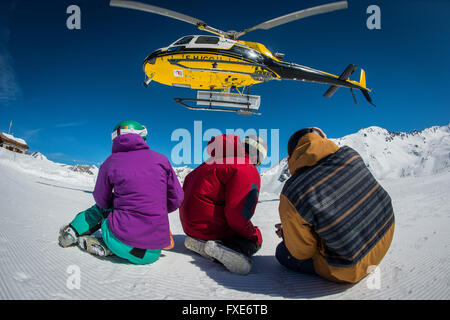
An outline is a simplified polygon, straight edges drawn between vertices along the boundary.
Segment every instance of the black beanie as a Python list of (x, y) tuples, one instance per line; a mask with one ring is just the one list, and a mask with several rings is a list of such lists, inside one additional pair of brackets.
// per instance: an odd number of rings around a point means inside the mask
[(318, 134), (323, 138), (325, 138), (322, 132), (314, 128), (305, 128), (300, 130), (299, 130), (292, 135), (291, 136), (288, 142), (288, 155), (290, 158), (292, 154), (295, 149), (300, 138), (309, 133), (313, 132)]

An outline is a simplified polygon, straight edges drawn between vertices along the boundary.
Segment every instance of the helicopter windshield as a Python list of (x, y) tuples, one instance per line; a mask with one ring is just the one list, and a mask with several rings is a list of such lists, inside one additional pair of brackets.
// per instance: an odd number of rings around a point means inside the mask
[(263, 57), (261, 54), (254, 50), (249, 48), (241, 47), (243, 46), (234, 45), (231, 49), (230, 51), (250, 60), (259, 61), (259, 62), (263, 61)]
[(185, 36), (174, 43), (173, 46), (184, 45), (189, 43), (194, 37), (192, 36)]

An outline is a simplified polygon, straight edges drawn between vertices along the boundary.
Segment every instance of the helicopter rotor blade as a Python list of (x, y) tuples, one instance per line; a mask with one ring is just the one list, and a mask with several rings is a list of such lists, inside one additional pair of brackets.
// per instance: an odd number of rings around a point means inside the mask
[(114, 6), (148, 12), (161, 15), (168, 17), (186, 22), (197, 26), (198, 29), (209, 32), (214, 34), (223, 36), (230, 37), (230, 35), (223, 31), (209, 26), (203, 21), (174, 11), (159, 7), (135, 1), (115, 0), (110, 0), (110, 6)]
[(245, 30), (241, 32), (237, 32), (234, 36), (235, 40), (251, 31), (259, 29), (267, 30), (280, 25), (311, 16), (317, 15), (334, 11), (348, 8), (348, 1), (339, 1), (306, 9), (304, 9), (276, 18), (266, 21), (255, 26)]
[(139, 2), (135, 1), (115, 0), (110, 0), (110, 6), (120, 7), (125, 8), (148, 12), (161, 15), (175, 19), (179, 20), (195, 25), (207, 25), (203, 21), (171, 10)]

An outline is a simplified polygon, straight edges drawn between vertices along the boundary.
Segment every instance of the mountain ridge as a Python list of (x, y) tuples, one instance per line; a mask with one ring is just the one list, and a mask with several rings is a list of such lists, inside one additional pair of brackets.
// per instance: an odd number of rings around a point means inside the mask
[[(394, 179), (408, 177), (417, 177), (442, 173), (450, 171), (450, 124), (443, 126), (433, 126), (420, 131), (416, 130), (410, 133), (406, 132), (392, 132), (377, 126), (372, 126), (361, 129), (357, 132), (340, 138), (329, 138), (340, 147), (348, 146), (354, 149), (360, 154), (366, 165), (377, 179)], [(289, 178), (287, 158), (282, 158), (279, 163), (261, 174), (261, 195), (271, 197), (280, 193), (285, 180)]]
[[(380, 127), (374, 126), (361, 129), (357, 132), (340, 138), (329, 138), (340, 147), (345, 145), (353, 148), (360, 154), (369, 169), (377, 179), (394, 179), (414, 176), (415, 177), (437, 174), (450, 171), (450, 124), (443, 126), (433, 126), (420, 131), (416, 130), (412, 132), (392, 132)], [(16, 154), (0, 147), (0, 164), (4, 164), (12, 168), (18, 169), (34, 175), (53, 180), (67, 180), (74, 184), (94, 185), (98, 171), (98, 167), (80, 164), (70, 165), (52, 162), (39, 152), (28, 154)], [(275, 165), (261, 173), (261, 196), (272, 198), (280, 193), (284, 183), (289, 177), (287, 158), (283, 158)], [(187, 166), (173, 167), (181, 185), (185, 178), (193, 169)]]

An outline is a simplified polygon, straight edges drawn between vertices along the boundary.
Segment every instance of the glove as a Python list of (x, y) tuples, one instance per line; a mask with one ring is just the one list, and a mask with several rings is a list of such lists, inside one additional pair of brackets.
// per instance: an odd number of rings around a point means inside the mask
[(259, 228), (255, 226), (255, 231), (252, 236), (252, 237), (254, 240), (255, 244), (259, 247), (262, 245), (262, 241), (263, 241), (261, 232), (260, 232)]
[(283, 224), (279, 223), (275, 225), (276, 230), (275, 232), (279, 238), (283, 238), (284, 241), (284, 236), (283, 232), (282, 225)]

